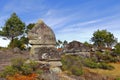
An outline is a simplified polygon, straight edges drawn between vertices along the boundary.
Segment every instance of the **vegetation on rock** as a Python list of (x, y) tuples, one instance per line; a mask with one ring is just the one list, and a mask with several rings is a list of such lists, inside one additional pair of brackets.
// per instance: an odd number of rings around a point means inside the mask
[[(0, 77), (10, 78), (7, 80), (13, 80), (11, 79), (15, 80), (13, 79), (18, 77), (14, 77), (16, 76), (20, 76), (20, 78), (18, 80), (22, 78), (26, 78), (28, 77), (33, 78), (34, 77), (35, 79), (35, 75), (38, 75), (42, 73), (44, 71), (39, 68), (38, 67), (38, 63), (34, 62), (36, 61), (31, 61), (28, 63), (25, 62), (26, 60), (22, 58), (17, 58), (19, 59), (14, 59), (12, 60), (12, 64), (10, 66), (6, 66), (6, 67), (2, 73), (1, 71)], [(29, 76), (32, 75), (31, 77)], [(18, 79), (14, 79), (16, 80)], [(22, 79), (24, 80), (26, 79)], [(28, 78), (27, 80), (29, 80)], [(31, 78), (30, 80), (32, 80)]]

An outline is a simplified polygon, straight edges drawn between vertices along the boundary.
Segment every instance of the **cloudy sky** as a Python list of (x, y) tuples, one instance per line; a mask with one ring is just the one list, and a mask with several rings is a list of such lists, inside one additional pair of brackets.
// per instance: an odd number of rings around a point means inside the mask
[[(82, 42), (86, 41), (90, 42), (90, 38), (92, 37), (93, 32), (99, 29), (106, 29), (115, 35), (118, 39), (119, 42), (120, 40), (120, 0), (0, 0), (0, 26), (4, 26), (5, 21), (8, 19), (13, 12), (16, 12), (22, 21), (26, 23), (26, 25), (30, 23), (35, 23), (40, 19), (41, 19), (48, 25), (52, 28), (56, 35), (57, 39), (70, 41), (75, 40), (81, 41)], [(3, 41), (1, 37), (0, 42), (0, 46), (6, 46), (8, 43), (8, 41)]]

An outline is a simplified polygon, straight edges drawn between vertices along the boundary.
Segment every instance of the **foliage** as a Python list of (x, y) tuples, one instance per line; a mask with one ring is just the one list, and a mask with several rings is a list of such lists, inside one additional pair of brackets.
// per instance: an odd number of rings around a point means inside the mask
[(21, 41), (17, 38), (16, 38), (12, 40), (8, 46), (10, 49), (12, 47), (13, 48), (17, 47), (21, 49), (25, 48), (24, 47)]
[(28, 45), (29, 41), (29, 39), (27, 37), (23, 36), (22, 36), (20, 40), (22, 43)]
[(103, 62), (97, 62), (92, 59), (93, 58), (88, 58), (84, 59), (79, 56), (67, 55), (63, 55), (62, 58), (62, 64), (63, 64), (62, 68), (63, 70), (68, 72), (70, 75), (71, 73), (77, 76), (84, 74), (83, 73), (83, 66), (85, 67), (94, 68), (99, 68), (100, 69), (111, 70), (115, 68), (107, 63)]
[(95, 62), (91, 60), (93, 59), (85, 59), (84, 62), (84, 66), (92, 68), (97, 68), (110, 70), (114, 69), (114, 67), (108, 64), (109, 63), (99, 62)]
[(35, 25), (35, 23), (31, 23), (27, 25), (27, 28), (25, 32), (28, 33), (28, 31), (32, 29)]
[(83, 44), (88, 47), (92, 47), (91, 43), (90, 45), (86, 40)]
[(7, 66), (3, 72), (2, 72), (0, 76), (2, 77), (6, 77), (9, 76), (10, 77), (16, 75), (14, 74), (26, 75), (26, 76), (30, 75), (34, 73), (37, 74), (41, 74), (43, 71), (42, 70), (38, 68), (38, 64), (34, 61), (30, 61), (29, 63), (25, 63), (26, 60), (22, 58), (16, 58), (18, 59), (13, 59), (12, 61), (12, 65), (11, 66)]
[(112, 33), (107, 31), (108, 30), (98, 30), (93, 33), (93, 37), (91, 39), (92, 43), (93, 41), (95, 45), (99, 47), (107, 47), (105, 46), (110, 47), (112, 47), (117, 41), (113, 34)]
[(118, 43), (114, 46), (115, 48), (114, 52), (118, 54), (120, 54), (120, 43)]
[(78, 76), (83, 74), (82, 64), (80, 60), (81, 58), (78, 56), (64, 55), (66, 56), (62, 56), (62, 64), (63, 64), (62, 68), (64, 71), (68, 71), (72, 73), (73, 74)]
[(11, 60), (11, 66), (15, 67), (16, 68), (19, 70), (21, 70), (21, 68), (25, 62), (26, 60), (20, 57), (16, 58)]
[(6, 66), (4, 70), (0, 75), (0, 77), (3, 77), (15, 75), (17, 72), (18, 74), (18, 72), (17, 68), (15, 68), (12, 66)]
[(96, 53), (97, 61), (95, 62), (117, 62), (119, 60), (117, 58), (112, 56), (109, 51), (105, 51), (104, 53), (97, 51)]
[(65, 47), (68, 43), (65, 39), (63, 42), (63, 47)]
[(114, 67), (110, 65), (109, 65), (106, 63), (100, 63), (99, 66), (99, 68), (103, 69), (112, 70), (114, 69)]
[(8, 38), (13, 39), (18, 36), (23, 34), (24, 33), (25, 25), (16, 14), (17, 13), (13, 13), (9, 19), (5, 22), (5, 25), (2, 29), (2, 31), (0, 31), (2, 36), (4, 36)]
[(68, 41), (64, 40), (65, 41), (57, 40), (56, 42), (56, 46), (59, 48), (64, 48), (68, 43)]
[(98, 68), (99, 67), (98, 63), (92, 61), (92, 59), (85, 59), (83, 65), (84, 63), (84, 66), (92, 68)]
[[(8, 37), (6, 38), (11, 39), (11, 45), (12, 49), (14, 46), (13, 39), (21, 35), (23, 35), (23, 34), (25, 30), (25, 23), (23, 23), (17, 15), (18, 14), (14, 13), (10, 16), (10, 19), (9, 17), (5, 23), (5, 26), (1, 28), (3, 29), (0, 31), (0, 35), (3, 36)], [(13, 42), (13, 47), (12, 45)]]
[(56, 46), (60, 48), (63, 42), (60, 40), (59, 39), (56, 43)]
[(72, 65), (74, 66), (71, 66), (70, 70), (72, 73), (73, 74), (77, 76), (79, 76), (83, 74), (83, 69), (76, 66), (77, 65)]
[(12, 47), (13, 48), (17, 47), (22, 50), (26, 48), (25, 44), (26, 45), (28, 45), (29, 41), (28, 43), (28, 38), (23, 36), (22, 38), (21, 36), (21, 39), (16, 38), (12, 40), (14, 41), (11, 41), (9, 45), (7, 46), (11, 48)]

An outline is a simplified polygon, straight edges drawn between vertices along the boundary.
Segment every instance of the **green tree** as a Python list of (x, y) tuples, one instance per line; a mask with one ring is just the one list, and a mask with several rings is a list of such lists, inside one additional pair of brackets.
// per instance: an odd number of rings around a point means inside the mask
[(92, 45), (86, 41), (83, 43), (83, 44), (88, 47), (92, 47)]
[(107, 31), (108, 30), (98, 30), (93, 33), (93, 37), (91, 39), (92, 43), (93, 41), (94, 43), (97, 47), (112, 47), (117, 41), (113, 34), (112, 33)]
[(28, 31), (32, 29), (35, 25), (35, 23), (31, 23), (29, 24), (28, 24), (26, 28), (27, 28), (26, 31), (27, 34), (28, 32)]
[(22, 36), (20, 40), (21, 42), (27, 45), (28, 45), (29, 41), (29, 39), (27, 37), (23, 36)]
[(118, 43), (114, 46), (115, 48), (114, 52), (118, 54), (120, 54), (120, 43)]
[[(5, 25), (0, 32), (0, 35), (3, 36), (8, 37), (6, 38), (11, 39), (11, 41), (12, 43), (14, 38), (19, 36), (23, 34), (25, 30), (25, 23), (23, 23), (20, 19), (16, 14), (17, 13), (13, 13), (10, 17), (10, 19), (9, 17), (5, 23)], [(12, 47), (14, 47), (13, 45)]]
[(8, 46), (9, 47), (17, 47), (21, 49), (22, 44), (20, 40), (18, 38), (14, 38), (13, 41), (12, 40)]
[(56, 46), (60, 48), (61, 47), (63, 42), (60, 40), (59, 39), (56, 43)]
[(65, 47), (68, 43), (65, 39), (63, 42), (63, 47)]

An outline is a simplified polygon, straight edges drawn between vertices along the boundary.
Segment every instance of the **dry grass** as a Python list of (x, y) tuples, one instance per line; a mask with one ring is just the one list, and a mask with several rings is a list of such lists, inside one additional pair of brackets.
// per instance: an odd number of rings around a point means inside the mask
[(111, 70), (107, 70), (99, 69), (88, 69), (92, 72), (94, 72), (99, 74), (108, 76), (113, 77), (120, 77), (120, 63), (110, 63), (110, 65), (114, 66), (115, 69)]

